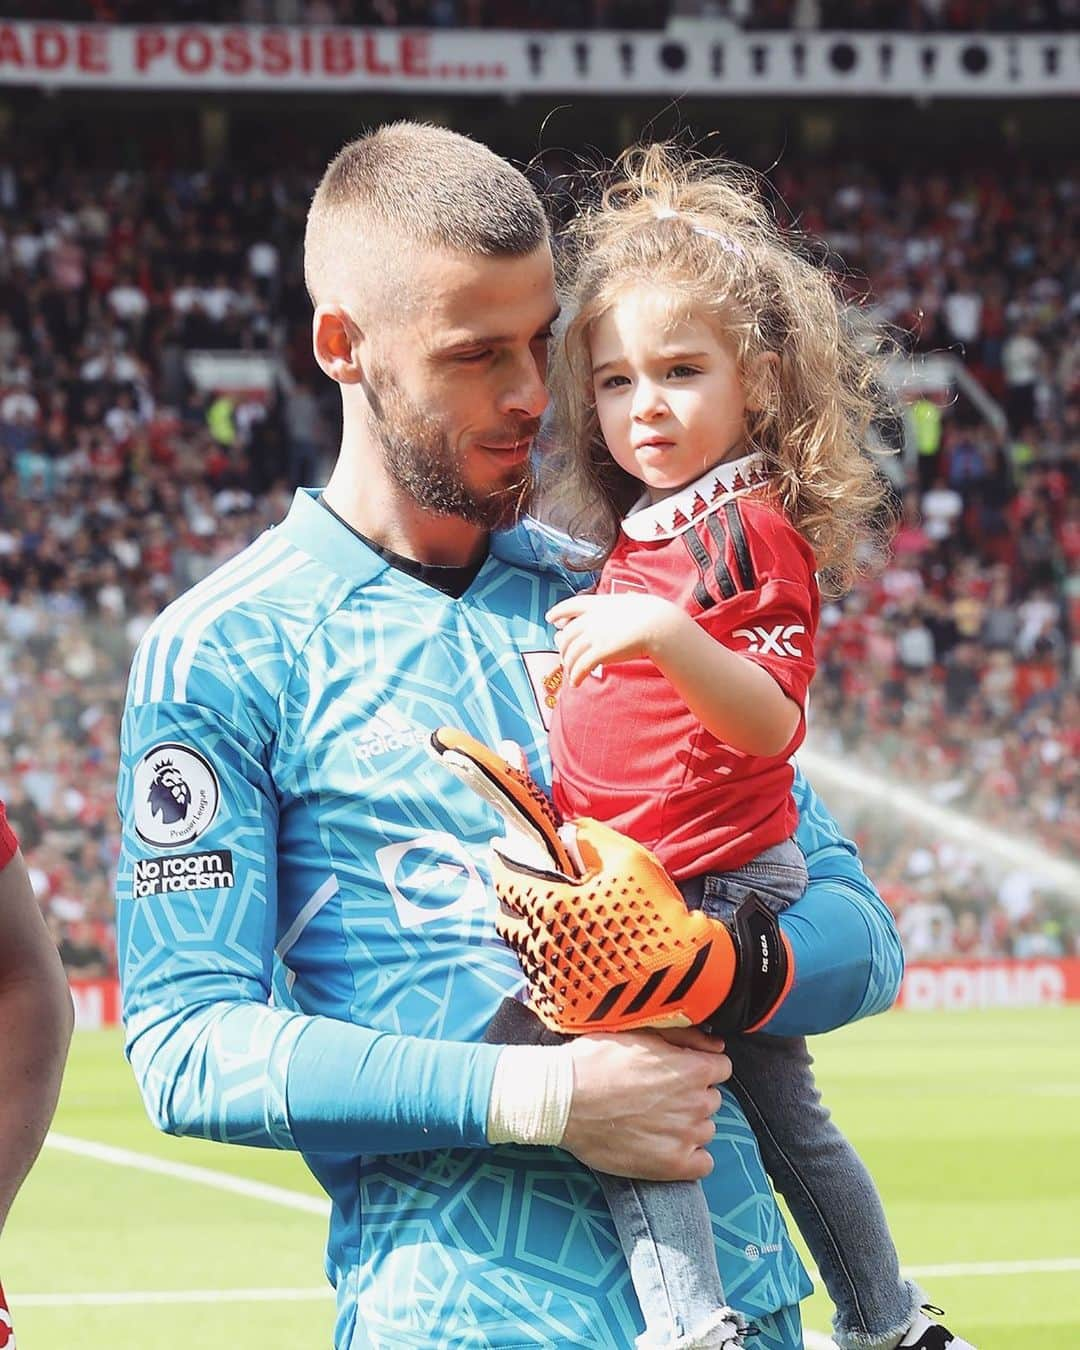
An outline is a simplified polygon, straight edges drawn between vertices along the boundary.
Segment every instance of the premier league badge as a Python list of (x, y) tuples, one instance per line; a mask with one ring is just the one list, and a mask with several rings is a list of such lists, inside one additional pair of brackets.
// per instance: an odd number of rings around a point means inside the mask
[(136, 831), (142, 840), (156, 848), (169, 849), (185, 847), (205, 833), (215, 818), (220, 800), (220, 790), (217, 775), (208, 761), (191, 747), (175, 743), (162, 743), (154, 747), (141, 759), (134, 772), (134, 814)]

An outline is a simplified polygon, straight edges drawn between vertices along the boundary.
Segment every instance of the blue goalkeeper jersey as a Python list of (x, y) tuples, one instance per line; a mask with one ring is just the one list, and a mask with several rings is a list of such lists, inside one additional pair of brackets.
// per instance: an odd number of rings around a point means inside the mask
[[(479, 1040), (501, 997), (519, 990), (521, 972), (495, 935), (485, 851), (499, 824), (496, 813), (425, 753), (432, 728), (454, 724), (491, 745), (506, 737), (521, 743), (538, 778), (547, 779), (546, 727), (557, 661), (544, 612), (572, 589), (552, 536), (531, 522), (493, 538), (489, 556), (464, 594), (455, 600), (390, 565), (303, 491), (285, 521), (168, 608), (145, 635), (133, 664), (123, 722), (119, 805), (125, 837), (118, 878), (120, 964), (128, 1053), (153, 1120), (169, 1132), (301, 1151), (333, 1202), (326, 1268), (338, 1292), (337, 1347), (626, 1347), (641, 1327), (635, 1297), (605, 1204), (590, 1175), (565, 1151), (487, 1146), (486, 1116), (497, 1049)], [(797, 984), (770, 1030), (819, 1031), (888, 1005), (897, 990), (901, 959), (891, 922), (831, 819), (800, 780), (803, 843), (813, 885), (783, 921), (796, 956)], [(731, 1301), (752, 1317), (794, 1305), (810, 1289), (764, 1178), (753, 1135), (734, 1101), (725, 1094), (714, 1150), (719, 1162), (707, 1184), (722, 1274)]]

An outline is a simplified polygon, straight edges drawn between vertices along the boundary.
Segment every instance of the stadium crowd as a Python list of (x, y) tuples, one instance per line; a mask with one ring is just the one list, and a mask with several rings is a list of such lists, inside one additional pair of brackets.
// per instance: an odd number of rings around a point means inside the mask
[(729, 13), (747, 28), (764, 29), (943, 32), (1021, 32), (1074, 30), (1080, 23), (1080, 6), (1073, 0), (943, 0), (793, 0), (732, 0), (727, 4), (713, 2), (711, 11)]
[(244, 23), (535, 29), (663, 29), (673, 17), (725, 18), (751, 30), (815, 30), (953, 32), (1064, 32), (1080, 28), (1080, 0), (901, 0), (171, 0), (166, 4), (145, 0), (38, 0), (22, 7), (20, 17), (78, 22), (141, 23)]
[[(21, 837), (38, 895), (68, 967), (80, 974), (108, 973), (114, 963), (111, 876), (118, 844), (113, 803), (119, 715), (130, 652), (158, 609), (284, 514), (295, 482), (318, 481), (338, 435), (334, 391), (312, 366), (298, 248), (311, 184), (302, 176), (220, 176), (159, 171), (52, 176), (32, 157), (0, 165), (0, 794)], [(1080, 723), (1073, 642), (1080, 623), (1080, 513), (1076, 495), (1080, 431), (1080, 312), (1076, 284), (1080, 176), (1072, 165), (1022, 177), (986, 169), (958, 175), (875, 172), (861, 165), (788, 165), (772, 181), (802, 226), (843, 259), (843, 284), (917, 351), (955, 351), (1006, 412), (1008, 427), (995, 429), (949, 389), (924, 389), (909, 410), (910, 453), (887, 461), (903, 503), (891, 558), (847, 596), (825, 605), (811, 720), (814, 742), (854, 766), (912, 787), (924, 801), (963, 812), (1061, 856), (1080, 838)], [(912, 956), (1080, 954), (1076, 917), (1030, 868), (1009, 870), (878, 816), (854, 819), (867, 864), (898, 913)], [(192, 351), (235, 353), (233, 383), (207, 381)]]
[(671, 0), (223, 0), (171, 0), (168, 4), (148, 3), (144, 0), (38, 0), (33, 17), (67, 21), (123, 23), (303, 24), (384, 27), (554, 29), (653, 29), (665, 27), (672, 8)]

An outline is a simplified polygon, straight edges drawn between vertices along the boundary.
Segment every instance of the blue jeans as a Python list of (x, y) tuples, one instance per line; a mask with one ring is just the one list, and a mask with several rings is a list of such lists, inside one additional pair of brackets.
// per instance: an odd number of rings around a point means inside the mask
[[(921, 1290), (902, 1277), (878, 1194), (868, 1171), (821, 1103), (805, 1039), (759, 1035), (726, 1037), (734, 1072), (729, 1084), (754, 1131), (765, 1168), (805, 1238), (836, 1309), (834, 1336), (842, 1350), (891, 1350), (901, 1339), (922, 1299)], [(656, 1183), (597, 1174), (626, 1255), (646, 1326), (640, 1347), (709, 1347), (719, 1344), (709, 1327), (727, 1311), (708, 1211), (700, 1185), (694, 1182)], [(801, 897), (808, 880), (802, 852), (792, 840), (767, 850), (738, 870), (693, 878), (680, 885), (688, 905), (725, 921), (751, 890), (777, 913)]]

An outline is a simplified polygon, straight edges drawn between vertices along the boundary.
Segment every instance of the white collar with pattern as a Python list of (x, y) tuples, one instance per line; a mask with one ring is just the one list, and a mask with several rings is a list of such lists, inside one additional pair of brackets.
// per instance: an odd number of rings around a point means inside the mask
[(621, 522), (621, 530), (632, 540), (647, 541), (674, 537), (688, 529), (698, 519), (713, 512), (735, 495), (761, 486), (767, 479), (764, 456), (756, 452), (735, 460), (717, 464), (698, 479), (672, 495), (654, 504), (648, 504), (648, 495), (643, 495)]

